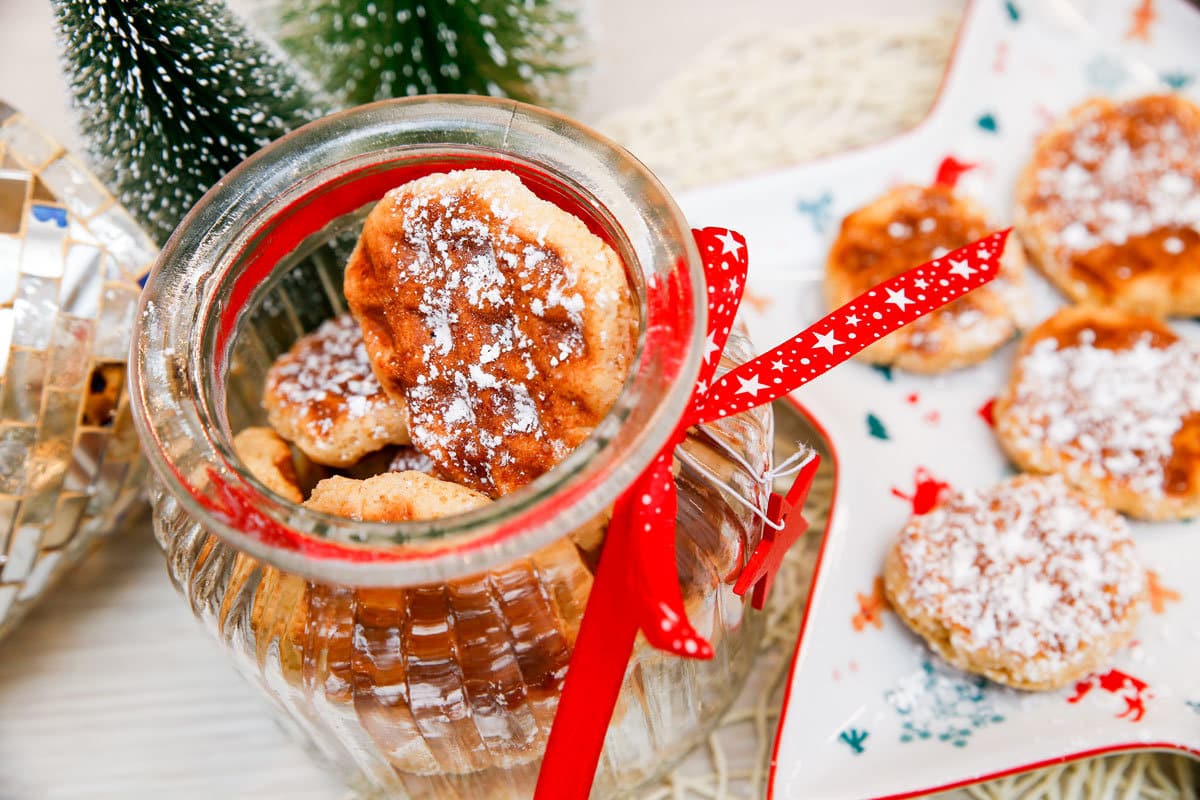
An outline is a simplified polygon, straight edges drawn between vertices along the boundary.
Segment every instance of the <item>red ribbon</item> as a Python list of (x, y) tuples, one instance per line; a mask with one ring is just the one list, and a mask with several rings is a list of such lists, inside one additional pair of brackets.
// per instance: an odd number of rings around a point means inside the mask
[[(671, 469), (672, 455), (688, 428), (771, 402), (799, 388), (891, 332), (995, 279), (1009, 230), (1001, 231), (919, 266), (874, 287), (774, 349), (731, 370), (711, 384), (744, 291), (748, 262), (744, 237), (727, 229), (707, 228), (693, 232), (703, 260), (708, 298), (708, 320), (704, 359), (689, 406), (660, 454), (616, 501), (605, 544), (565, 682), (538, 781), (535, 800), (585, 800), (589, 795), (605, 736), (639, 629), (654, 646), (682, 657), (712, 658), (712, 646), (691, 627), (684, 609), (675, 560), (676, 491)], [(752, 603), (760, 609), (785, 551), (806, 528), (801, 515), (788, 513), (803, 503), (818, 465), (814, 456), (801, 471), (786, 498), (773, 497), (768, 517), (776, 528), (769, 525), (734, 586), (739, 595), (753, 587)]]

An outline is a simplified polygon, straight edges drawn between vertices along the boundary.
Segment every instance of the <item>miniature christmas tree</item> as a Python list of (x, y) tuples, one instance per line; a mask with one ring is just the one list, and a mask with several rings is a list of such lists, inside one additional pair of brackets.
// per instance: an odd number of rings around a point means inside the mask
[(66, 70), (91, 158), (98, 172), (153, 239), (163, 243), (187, 211), (209, 187), (250, 154), (286, 132), (320, 115), (327, 108), (312, 86), (282, 58), (256, 41), (220, 0), (53, 0)]
[(576, 65), (571, 59), (578, 44), (577, 13), (572, 0), (294, 0), (277, 0), (276, 11), (280, 41), (330, 92), (351, 104), (424, 93), (464, 93), (503, 96), (545, 105), (563, 104), (568, 94), (569, 76)]

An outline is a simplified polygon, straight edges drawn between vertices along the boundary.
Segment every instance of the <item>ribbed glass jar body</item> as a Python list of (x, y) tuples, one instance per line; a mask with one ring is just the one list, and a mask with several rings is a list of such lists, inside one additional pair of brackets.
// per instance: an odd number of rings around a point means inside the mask
[[(203, 623), (227, 648), (241, 672), (270, 697), (282, 721), (354, 785), (390, 798), (529, 798), (592, 581), (593, 556), (569, 537), (483, 574), (417, 587), (359, 588), (315, 582), (261, 563), (224, 543), (186, 512), (160, 483), (153, 490), (155, 532), (168, 558), (170, 575)], [(758, 486), (740, 462), (764, 469), (771, 434), (770, 417), (762, 412), (727, 419), (693, 432), (679, 450), (677, 556), (689, 619), (714, 644), (716, 656), (710, 662), (680, 659), (652, 649), (640, 637), (607, 738), (597, 790), (625, 789), (654, 778), (706, 736), (741, 688), (763, 628), (763, 619), (730, 590), (744, 551), (759, 539), (761, 525), (744, 506), (730, 501), (722, 482), (753, 498)]]

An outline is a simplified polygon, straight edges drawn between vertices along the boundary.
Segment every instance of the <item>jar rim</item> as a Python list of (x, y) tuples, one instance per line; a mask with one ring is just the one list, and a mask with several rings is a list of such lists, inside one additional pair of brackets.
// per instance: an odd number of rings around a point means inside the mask
[[(333, 114), (305, 126), (260, 150), (218, 183), (192, 209), (163, 248), (141, 299), (130, 358), (132, 411), (147, 457), (159, 480), (192, 517), (236, 547), (275, 566), (319, 580), (360, 586), (416, 584), (474, 573), (535, 551), (600, 513), (637, 477), (673, 433), (690, 399), (702, 358), (706, 315), (703, 268), (689, 227), (665, 188), (644, 165), (609, 139), (559, 114), (508, 99), (435, 95), (376, 103)], [(305, 227), (336, 217), (332, 191), (349, 204), (374, 191), (373, 201), (393, 169), (412, 168), (421, 158), (430, 173), (468, 165), (490, 156), (537, 171), (582, 201), (581, 209), (613, 236), (629, 271), (642, 277), (642, 332), (635, 361), (622, 392), (594, 434), (564, 460), (528, 486), (468, 514), (427, 522), (359, 522), (316, 512), (273, 495), (233, 456), (223, 401), (223, 382), (235, 336), (229, 325), (247, 310), (257, 276), (251, 267), (258, 257), (268, 276), (280, 257), (275, 251), (314, 232)]]

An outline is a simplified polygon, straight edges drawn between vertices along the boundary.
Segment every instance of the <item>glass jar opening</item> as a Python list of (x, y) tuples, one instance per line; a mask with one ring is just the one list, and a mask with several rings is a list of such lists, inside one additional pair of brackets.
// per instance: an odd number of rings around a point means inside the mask
[[(684, 218), (656, 179), (622, 149), (577, 124), (540, 109), (495, 99), (429, 97), (375, 104), (322, 119), (267, 147), (232, 173), (196, 206), (167, 245), (147, 286), (132, 354), (135, 417), (153, 467), (170, 492), (234, 545), (274, 565), (312, 578), (356, 585), (393, 585), (467, 575), (533, 551), (601, 512), (634, 479), (669, 435), (687, 403), (702, 354), (705, 310), (699, 257)], [(262, 372), (263, 362), (340, 310), (340, 267), (365, 213), (386, 191), (418, 176), (464, 168), (508, 170), (517, 174), (532, 192), (579, 217), (619, 252), (641, 306), (641, 333), (635, 364), (616, 403), (591, 436), (561, 463), (529, 485), (474, 512), (433, 522), (365, 523), (312, 511), (277, 497), (248, 473), (232, 450), (233, 417), (248, 418), (254, 399), (231, 398)], [(293, 303), (305, 291), (323, 294), (328, 303)], [(263, 315), (284, 319), (276, 339)]]

